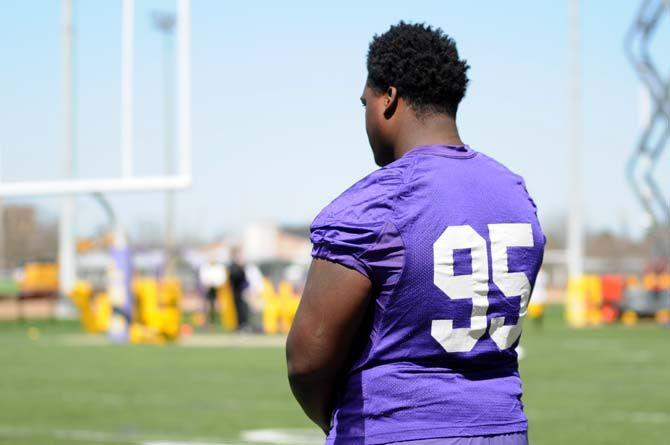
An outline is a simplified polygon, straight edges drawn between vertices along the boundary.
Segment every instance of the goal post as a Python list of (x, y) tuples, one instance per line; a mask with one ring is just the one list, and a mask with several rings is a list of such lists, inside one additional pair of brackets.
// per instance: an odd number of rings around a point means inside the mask
[[(121, 176), (117, 177), (82, 179), (72, 178), (44, 181), (16, 181), (8, 182), (0, 181), (0, 198), (20, 196), (43, 196), (103, 193), (175, 190), (188, 188), (191, 184), (191, 74), (190, 51), (190, 0), (177, 0), (177, 24), (176, 29), (177, 51), (177, 120), (176, 124), (177, 136), (177, 173), (160, 176), (133, 176), (132, 163), (134, 144), (132, 139), (133, 131), (133, 81), (132, 62), (134, 50), (132, 23), (122, 23), (122, 43), (121, 134)], [(125, 11), (122, 16), (124, 22), (133, 19), (134, 0), (122, 0), (122, 5)]]
[[(56, 311), (67, 307), (67, 296), (74, 286), (76, 275), (75, 265), (74, 206), (73, 199), (75, 195), (178, 190), (190, 187), (192, 181), (191, 164), (191, 81), (190, 0), (176, 0), (176, 129), (177, 136), (176, 151), (176, 169), (162, 175), (150, 176), (135, 175), (133, 167), (134, 139), (133, 117), (134, 105), (134, 32), (135, 0), (120, 0), (121, 10), (121, 50), (120, 73), (121, 81), (120, 102), (121, 106), (120, 127), (120, 176), (77, 178), (72, 175), (74, 133), (72, 57), (73, 47), (72, 0), (62, 0), (63, 60), (63, 127), (64, 131), (62, 157), (63, 171), (61, 179), (0, 182), (0, 200), (9, 197), (19, 197), (62, 196), (59, 230), (59, 244), (58, 253), (60, 301)], [(110, 338), (121, 341), (127, 339), (132, 303), (132, 295), (130, 287), (131, 267), (131, 258), (124, 232), (118, 222), (113, 222), (114, 244), (110, 253), (110, 264), (108, 276), (108, 291), (113, 310), (109, 333)]]

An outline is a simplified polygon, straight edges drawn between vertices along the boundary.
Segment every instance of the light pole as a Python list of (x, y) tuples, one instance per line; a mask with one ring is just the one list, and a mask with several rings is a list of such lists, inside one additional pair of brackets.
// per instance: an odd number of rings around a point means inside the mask
[[(164, 113), (163, 118), (165, 167), (167, 176), (172, 174), (174, 169), (173, 149), (174, 143), (174, 118), (173, 97), (174, 91), (173, 74), (174, 68), (173, 45), (173, 34), (176, 22), (174, 13), (165, 12), (153, 12), (152, 17), (153, 24), (162, 35), (163, 47), (163, 83)], [(165, 240), (166, 248), (165, 271), (166, 275), (173, 275), (175, 271), (175, 224), (174, 220), (175, 206), (175, 192), (169, 189), (166, 193), (165, 224)]]
[(4, 274), (6, 253), (5, 250), (5, 240), (4, 217), (4, 207), (2, 197), (0, 197), (0, 274)]
[[(67, 179), (72, 179), (74, 174), (74, 147), (75, 139), (74, 128), (75, 124), (74, 113), (74, 89), (73, 74), (74, 48), (73, 25), (73, 0), (62, 0), (62, 41), (63, 49), (62, 58), (63, 118), (63, 139), (62, 158), (63, 176)], [(74, 285), (76, 275), (75, 264), (74, 215), (74, 196), (67, 195), (62, 198), (60, 213), (58, 255), (59, 277), (59, 301), (56, 309), (58, 317), (67, 316), (71, 309), (67, 295)]]
[(581, 151), (582, 141), (581, 88), (581, 47), (580, 0), (569, 0), (569, 60), (570, 98), (569, 111), (570, 115), (569, 122), (570, 129), (569, 134), (569, 161), (568, 165), (570, 181), (568, 231), (567, 247), (568, 275), (570, 280), (580, 279), (584, 271), (583, 259), (584, 255), (583, 214), (582, 179)]
[[(4, 273), (4, 270), (6, 266), (5, 261), (6, 256), (6, 252), (4, 220), (4, 205), (3, 200), (1, 195), (0, 197), (0, 273)], [(2, 146), (0, 146), (0, 183), (2, 180)]]

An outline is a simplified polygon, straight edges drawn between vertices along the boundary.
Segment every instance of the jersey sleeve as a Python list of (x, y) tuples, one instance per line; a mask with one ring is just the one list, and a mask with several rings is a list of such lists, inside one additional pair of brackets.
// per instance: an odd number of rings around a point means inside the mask
[(392, 220), (393, 216), (394, 197), (403, 180), (400, 172), (381, 169), (357, 183), (331, 203), (316, 217), (310, 228), (310, 238), (313, 245), (312, 257), (333, 262), (355, 270), (374, 282), (379, 280), (384, 271), (398, 263), (402, 248), (402, 241), (398, 231)]

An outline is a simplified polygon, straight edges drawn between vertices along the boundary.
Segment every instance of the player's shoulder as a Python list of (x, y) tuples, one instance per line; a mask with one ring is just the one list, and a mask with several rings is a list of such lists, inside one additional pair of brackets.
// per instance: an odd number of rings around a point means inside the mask
[(477, 161), (486, 167), (489, 171), (494, 173), (494, 177), (504, 177), (508, 178), (512, 181), (521, 186), (525, 187), (525, 182), (522, 176), (516, 173), (499, 161), (490, 156), (485, 154), (481, 152), (478, 152)]
[(498, 176), (507, 178), (507, 182), (513, 184), (515, 190), (523, 195), (531, 205), (535, 213), (537, 214), (537, 205), (529, 193), (523, 176), (514, 172), (502, 163), (487, 155), (480, 153), (481, 161), (485, 163), (492, 169), (498, 172)]
[(380, 222), (386, 220), (393, 211), (395, 199), (400, 189), (405, 182), (411, 163), (406, 161), (400, 162), (402, 159), (376, 170), (359, 180), (343, 192), (323, 209), (316, 218), (313, 225), (321, 225), (337, 220)]

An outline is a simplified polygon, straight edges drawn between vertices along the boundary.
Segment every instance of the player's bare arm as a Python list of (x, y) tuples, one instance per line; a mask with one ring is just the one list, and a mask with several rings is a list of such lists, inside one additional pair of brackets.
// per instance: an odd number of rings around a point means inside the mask
[(323, 260), (315, 259), (311, 265), (304, 292), (295, 318), (288, 336), (286, 348), (289, 381), (293, 394), (309, 418), (314, 421), (326, 434), (329, 428), (331, 412), (337, 379), (344, 365), (354, 337), (359, 327), (369, 299), (371, 284), (368, 278), (355, 271), (335, 263)]

